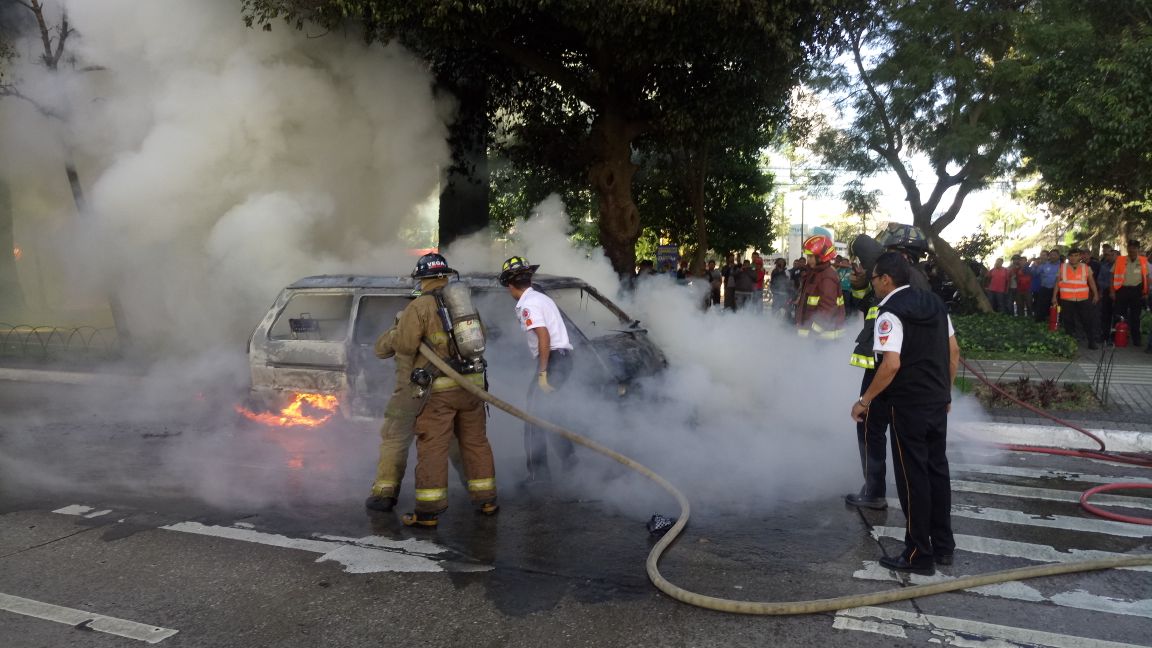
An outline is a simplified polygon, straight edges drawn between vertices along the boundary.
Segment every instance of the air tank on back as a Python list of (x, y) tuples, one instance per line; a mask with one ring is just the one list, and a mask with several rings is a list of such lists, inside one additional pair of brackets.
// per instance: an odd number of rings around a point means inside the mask
[(482, 369), (486, 342), (480, 318), (472, 302), (470, 288), (466, 282), (454, 280), (442, 289), (443, 300), (450, 319), (451, 331), (462, 359), (468, 364)]

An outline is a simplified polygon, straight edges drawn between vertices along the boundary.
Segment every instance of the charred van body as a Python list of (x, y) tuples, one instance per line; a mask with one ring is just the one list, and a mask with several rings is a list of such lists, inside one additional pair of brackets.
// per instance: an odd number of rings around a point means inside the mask
[[(373, 346), (378, 336), (393, 325), (396, 315), (409, 303), (417, 284), (408, 276), (325, 275), (303, 278), (283, 289), (252, 335), (249, 347), (252, 402), (257, 406), (273, 410), (298, 392), (337, 395), (343, 415), (354, 418), (379, 418), (393, 387), (393, 370), (374, 355)], [(577, 371), (588, 388), (615, 399), (635, 393), (638, 380), (659, 373), (666, 365), (665, 357), (635, 320), (585, 282), (576, 278), (536, 275), (533, 286), (555, 299), (567, 324), (579, 364)], [(523, 353), (524, 344), (507, 290), (498, 284), (495, 274), (461, 275), (460, 282), (468, 286), (478, 314), (487, 330), (489, 362), (502, 351)], [(501, 345), (501, 337), (514, 343)]]

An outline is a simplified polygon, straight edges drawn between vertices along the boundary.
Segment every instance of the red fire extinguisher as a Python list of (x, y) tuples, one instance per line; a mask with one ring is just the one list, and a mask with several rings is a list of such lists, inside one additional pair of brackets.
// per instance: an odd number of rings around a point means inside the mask
[(1059, 312), (1059, 305), (1053, 304), (1050, 308), (1048, 320), (1048, 331), (1054, 332), (1058, 330)]
[(1129, 324), (1121, 317), (1119, 322), (1115, 325), (1114, 332), (1114, 343), (1116, 347), (1121, 348), (1128, 346), (1129, 338)]

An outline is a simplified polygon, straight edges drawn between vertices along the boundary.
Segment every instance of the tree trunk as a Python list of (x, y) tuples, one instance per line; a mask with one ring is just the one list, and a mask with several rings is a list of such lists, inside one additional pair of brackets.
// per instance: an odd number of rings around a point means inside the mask
[(972, 302), (980, 312), (991, 313), (993, 309), (980, 283), (968, 265), (950, 244), (929, 227), (925, 230), (930, 238), (937, 262), (952, 280), (961, 294)]
[(621, 113), (605, 108), (594, 120), (591, 133), (592, 164), (589, 173), (590, 184), (598, 200), (600, 241), (616, 273), (622, 278), (632, 277), (635, 267), (635, 246), (641, 231), (638, 209), (633, 199), (632, 184), (637, 167), (631, 160), (631, 142), (640, 130), (628, 122)]
[(24, 296), (17, 271), (15, 252), (14, 221), (8, 182), (0, 177), (0, 318), (15, 318), (24, 310)]
[[(120, 348), (123, 352), (130, 347), (132, 339), (122, 306), (115, 287), (112, 287), (107, 297), (114, 325), (117, 333)], [(86, 200), (75, 164), (71, 159), (66, 159), (65, 164), (65, 171), (77, 210), (78, 217), (86, 216)]]
[(457, 97), (459, 104), (458, 117), (450, 129), (449, 143), (452, 149), (452, 165), (448, 170), (445, 185), (439, 202), (439, 245), (443, 249), (459, 238), (482, 230), (490, 224), (490, 185), (488, 165), (488, 133), (487, 92), (486, 82), (481, 78), (465, 77), (457, 74), (452, 78), (441, 77), (440, 83)]
[(689, 201), (693, 215), (696, 250), (691, 264), (693, 271), (697, 274), (702, 273), (705, 267), (705, 260), (709, 245), (707, 233), (707, 220), (705, 212), (705, 192), (707, 172), (706, 156), (702, 153), (698, 152), (689, 158)]

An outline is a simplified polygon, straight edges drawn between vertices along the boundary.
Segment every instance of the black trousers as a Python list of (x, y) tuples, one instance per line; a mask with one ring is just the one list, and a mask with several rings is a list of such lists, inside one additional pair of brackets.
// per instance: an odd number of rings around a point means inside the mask
[(1061, 317), (1066, 333), (1079, 341), (1092, 343), (1099, 339), (1099, 334), (1096, 327), (1098, 323), (1098, 316), (1095, 310), (1095, 304), (1089, 299), (1074, 301), (1060, 299)]
[(890, 402), (893, 456), (897, 489), (902, 509), (907, 520), (904, 557), (911, 562), (922, 563), (935, 554), (949, 554), (954, 552), (955, 546), (950, 517), (951, 499), (949, 467), (946, 455), (947, 420), (947, 404), (927, 405), (912, 405)]
[(1044, 322), (1048, 321), (1054, 289), (1041, 287), (1034, 295), (1034, 317), (1037, 322)]
[[(860, 456), (864, 481), (862, 496), (868, 498), (886, 498), (886, 459), (888, 451), (886, 439), (886, 432), (890, 422), (890, 411), (882, 398), (876, 398), (865, 413), (864, 420), (856, 424)], [(875, 370), (865, 370), (859, 394), (863, 395), (870, 385), (875, 375)]]
[(1135, 347), (1139, 347), (1141, 343), (1140, 319), (1145, 307), (1145, 300), (1140, 286), (1122, 286), (1116, 293), (1116, 298), (1114, 306), (1114, 315), (1124, 317), (1130, 329), (1130, 344)]
[[(572, 352), (567, 350), (551, 350), (547, 369), (549, 385), (557, 391), (550, 393), (545, 393), (539, 389), (537, 377), (534, 373), (529, 387), (527, 401), (529, 412), (546, 420), (556, 419), (559, 412), (556, 404), (573, 369)], [(554, 447), (565, 465), (570, 463), (574, 456), (574, 444), (566, 438), (551, 433), (526, 422), (524, 439), (528, 474), (529, 479), (543, 479), (549, 476), (547, 444), (546, 437), (551, 437)]]
[(1099, 316), (1099, 330), (1100, 332), (1099, 341), (1109, 341), (1113, 325), (1113, 301), (1107, 288), (1100, 291)]

